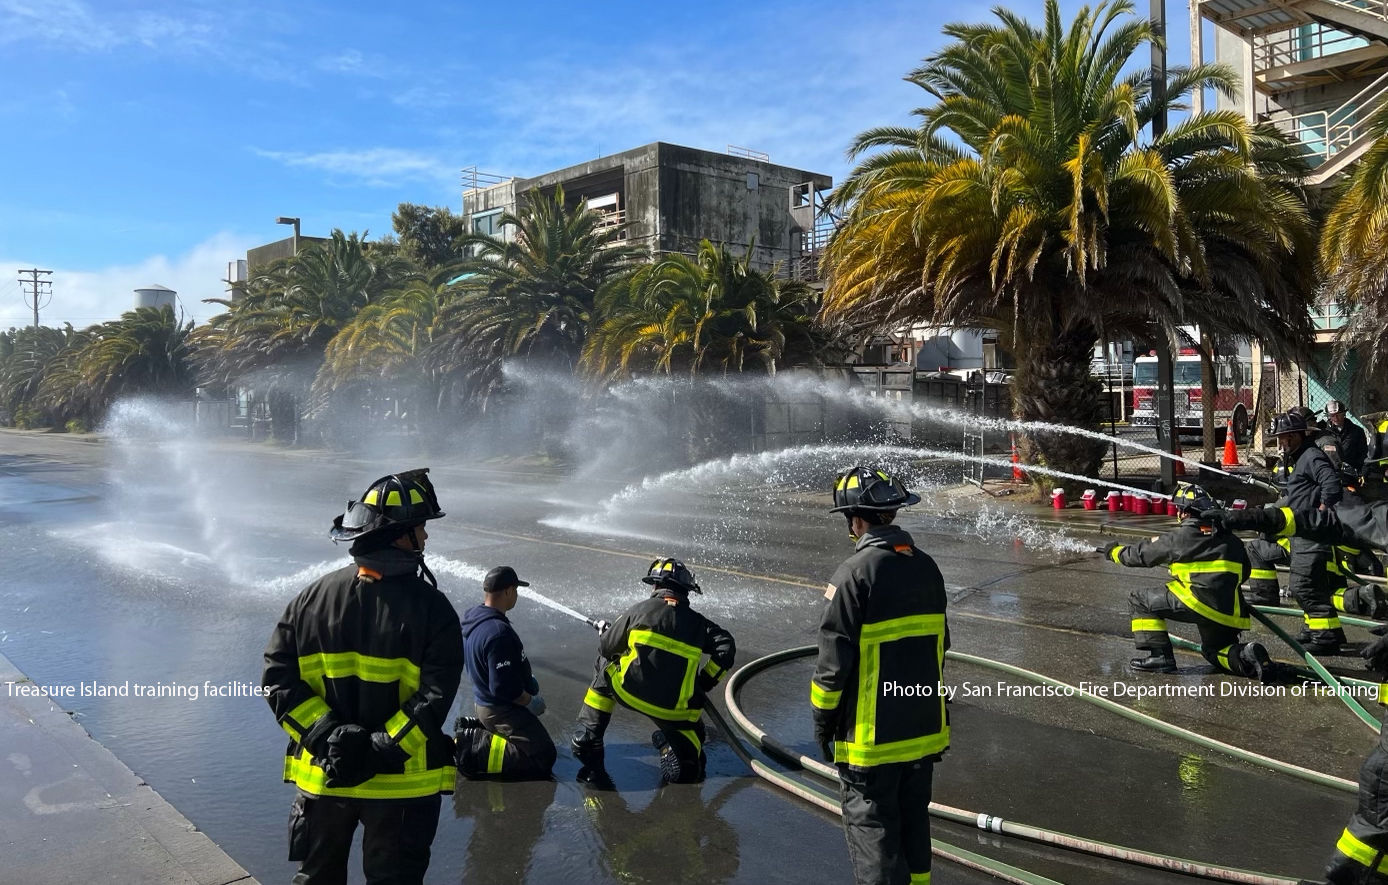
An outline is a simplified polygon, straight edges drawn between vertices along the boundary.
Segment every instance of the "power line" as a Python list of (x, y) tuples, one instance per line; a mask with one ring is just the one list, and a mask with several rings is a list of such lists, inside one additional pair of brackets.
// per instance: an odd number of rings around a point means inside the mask
[[(21, 288), (28, 287), (28, 291), (24, 295), (25, 304), (33, 309), (33, 325), (36, 330), (40, 324), (39, 313), (41, 308), (50, 305), (53, 297), (52, 288), (52, 281), (40, 278), (52, 275), (53, 271), (34, 268), (27, 270), (22, 269), (18, 271)], [(29, 275), (29, 279), (25, 279), (25, 275)]]

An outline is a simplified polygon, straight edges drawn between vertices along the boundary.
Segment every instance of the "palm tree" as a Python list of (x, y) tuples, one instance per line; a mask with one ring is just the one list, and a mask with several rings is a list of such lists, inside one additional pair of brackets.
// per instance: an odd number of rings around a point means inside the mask
[(40, 388), (40, 398), (57, 411), (79, 412), (89, 419), (98, 419), (118, 397), (138, 394), (165, 397), (187, 397), (192, 395), (196, 382), (190, 338), (194, 323), (176, 318), (172, 306), (141, 307), (123, 314), (121, 318), (88, 330), (89, 340), (79, 348), (71, 350), (44, 379)]
[[(861, 161), (833, 198), (847, 214), (826, 255), (826, 318), (862, 330), (894, 330), (917, 323), (996, 329), (1015, 357), (1014, 410), (1020, 418), (1087, 426), (1098, 422), (1101, 390), (1088, 371), (1094, 345), (1104, 337), (1165, 335), (1175, 342), (1180, 323), (1228, 321), (1213, 333), (1271, 333), (1270, 347), (1298, 347), (1306, 340), (1306, 280), (1310, 279), (1309, 218), (1297, 181), (1301, 167), (1273, 132), (1256, 132), (1236, 113), (1216, 111), (1189, 117), (1152, 142), (1140, 141), (1141, 128), (1198, 87), (1234, 92), (1237, 80), (1225, 65), (1171, 70), (1164, 99), (1154, 97), (1147, 72), (1122, 76), (1123, 67), (1153, 34), (1148, 21), (1123, 18), (1134, 11), (1130, 0), (1083, 8), (1066, 29), (1056, 0), (1047, 0), (1041, 28), (1004, 9), (995, 10), (998, 24), (948, 25), (944, 32), (955, 40), (906, 78), (933, 96), (915, 129), (887, 126), (860, 134), (849, 151)], [(1042, 461), (1066, 470), (1093, 473), (1105, 447), (1069, 436), (1042, 434), (1032, 440)]]
[(514, 232), (511, 236), (471, 235), (463, 243), (475, 256), (453, 266), (463, 292), (444, 307), (440, 334), (429, 349), (429, 367), (450, 380), (464, 398), (483, 404), (501, 386), (503, 362), (514, 358), (571, 372), (581, 356), (600, 294), (607, 288), (623, 285), (646, 251), (625, 241), (622, 228), (608, 225), (601, 213), (588, 209), (584, 201), (568, 205), (561, 187), (550, 198), (532, 189), (520, 214), (504, 213), (499, 223)]
[(1320, 259), (1325, 272), (1324, 298), (1340, 302), (1349, 316), (1337, 336), (1333, 368), (1342, 369), (1354, 353), (1359, 357), (1357, 373), (1361, 381), (1380, 378), (1388, 364), (1388, 220), (1382, 208), (1388, 204), (1388, 106), (1377, 111), (1369, 126), (1376, 140), (1358, 162), (1350, 176), (1334, 191), (1332, 206), (1323, 225)]
[(258, 271), (246, 285), (247, 295), (235, 301), (208, 299), (227, 308), (226, 312), (213, 317), (196, 337), (196, 358), (204, 378), (212, 383), (253, 387), (270, 401), (273, 436), (290, 441), (297, 435), (297, 413), (322, 361), (328, 343), (364, 306), (410, 279), (415, 272), (409, 261), (392, 254), (372, 258), (363, 237), (334, 230), (328, 242), (314, 245)]
[(28, 426), (60, 426), (68, 420), (80, 416), (52, 406), (40, 397), (40, 391), (48, 374), (63, 369), (69, 357), (81, 349), (91, 338), (91, 331), (73, 329), (70, 323), (61, 328), (45, 327), (28, 327), (7, 333), (6, 353), (0, 363), (0, 408), (6, 412), (10, 423)]
[(751, 249), (741, 259), (731, 254), (725, 246), (702, 241), (694, 258), (673, 253), (635, 273), (627, 286), (610, 288), (604, 295), (600, 311), (603, 319), (589, 338), (583, 354), (583, 367), (599, 378), (629, 377), (632, 367), (664, 373), (739, 373), (755, 369), (767, 372), (812, 360), (817, 345), (811, 328), (818, 305), (818, 294), (805, 284), (777, 279), (776, 272), (762, 272), (750, 266)]

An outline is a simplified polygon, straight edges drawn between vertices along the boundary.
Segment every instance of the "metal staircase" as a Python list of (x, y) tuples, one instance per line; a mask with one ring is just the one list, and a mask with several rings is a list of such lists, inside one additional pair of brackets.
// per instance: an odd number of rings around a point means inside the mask
[[(1301, 143), (1314, 170), (1309, 183), (1322, 185), (1348, 168), (1373, 142), (1367, 127), (1373, 114), (1388, 97), (1388, 0), (1199, 0), (1200, 15), (1240, 37), (1252, 47), (1253, 87), (1273, 106), (1296, 107), (1257, 114), (1258, 120), (1272, 122)], [(1297, 97), (1296, 91), (1363, 83), (1353, 96), (1332, 108), (1314, 108), (1316, 91)]]

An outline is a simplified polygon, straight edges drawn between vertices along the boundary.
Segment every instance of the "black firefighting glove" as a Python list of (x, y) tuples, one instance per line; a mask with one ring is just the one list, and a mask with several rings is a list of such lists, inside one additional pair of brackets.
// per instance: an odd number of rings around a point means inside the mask
[(371, 767), (375, 773), (402, 773), (405, 765), (409, 759), (409, 753), (394, 740), (386, 731), (372, 733), (370, 738), (371, 746)]
[(303, 738), (299, 742), (300, 746), (309, 751), (310, 755), (316, 758), (326, 758), (328, 749), (327, 743), (331, 734), (342, 725), (341, 719), (333, 712), (329, 711), (318, 719), (304, 734)]
[(1111, 558), (1114, 549), (1124, 546), (1121, 542), (1115, 541), (1111, 541), (1101, 546), (1094, 548), (1094, 552), (1102, 556), (1107, 559)]
[(1219, 509), (1203, 511), (1199, 514), (1199, 519), (1216, 527), (1231, 531), (1254, 531), (1276, 535), (1285, 525), (1285, 518), (1280, 510), (1267, 508), (1254, 508), (1239, 510), (1227, 510)]
[(362, 727), (348, 724), (339, 726), (327, 739), (327, 756), (322, 761), (322, 766), (327, 776), (327, 787), (344, 788), (360, 785), (372, 776), (372, 735)]
[(1388, 675), (1388, 636), (1382, 636), (1369, 643), (1360, 651), (1360, 655), (1366, 662), (1368, 669), (1380, 674)]
[(841, 715), (839, 709), (827, 710), (815, 707), (812, 710), (814, 739), (820, 748), (822, 757), (828, 763), (834, 763), (833, 743)]

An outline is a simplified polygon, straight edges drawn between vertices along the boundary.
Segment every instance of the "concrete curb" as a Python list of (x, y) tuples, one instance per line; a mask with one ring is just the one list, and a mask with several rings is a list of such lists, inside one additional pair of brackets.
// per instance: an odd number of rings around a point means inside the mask
[(0, 828), (6, 845), (3, 880), (31, 885), (68, 885), (77, 881), (145, 885), (258, 885), (257, 881), (47, 697), (13, 696), (13, 687), (5, 683), (30, 684), (30, 680), (0, 654), (0, 746), (6, 747), (7, 757), (0, 761)]

